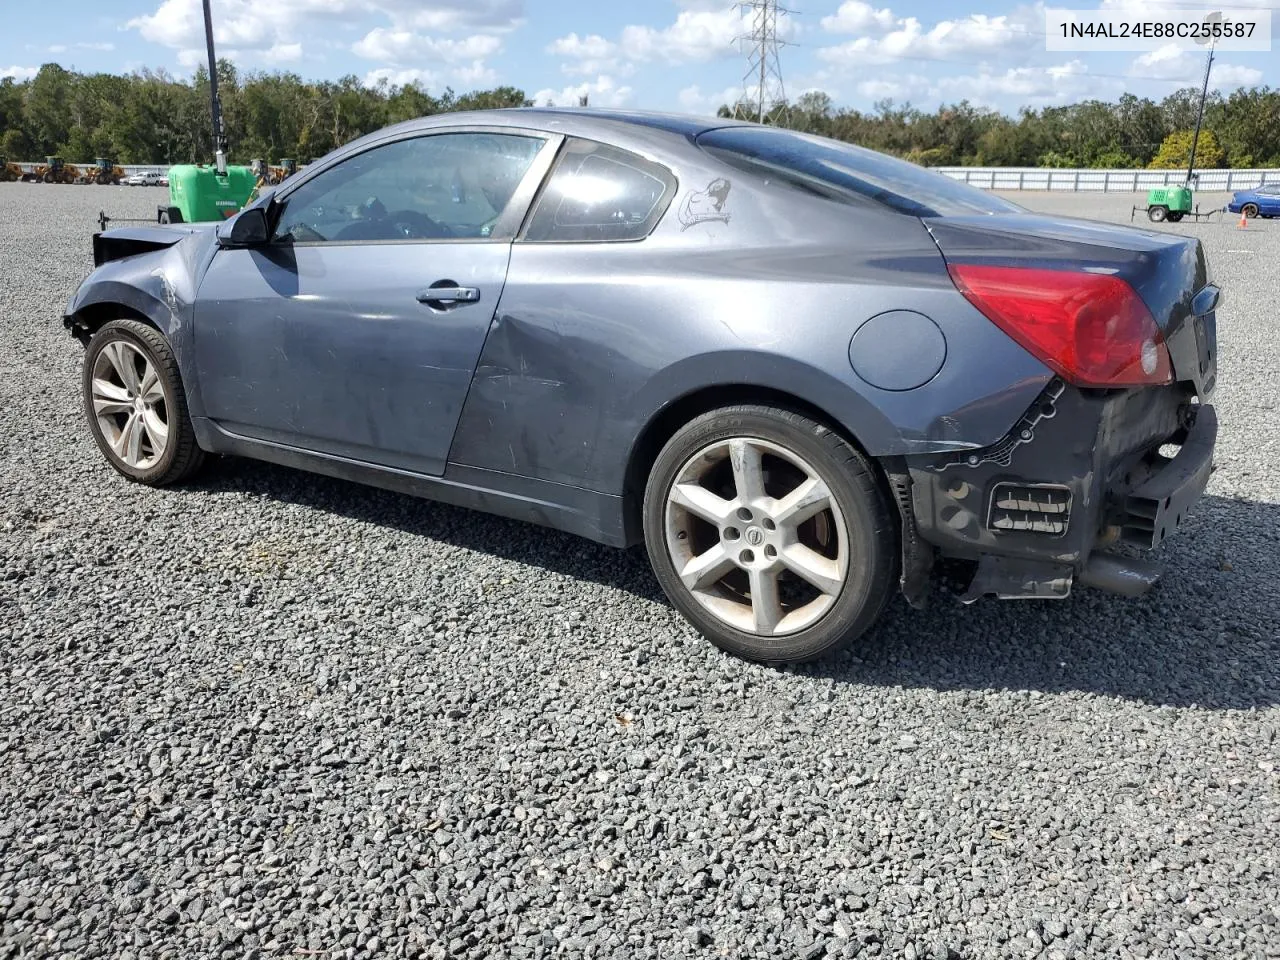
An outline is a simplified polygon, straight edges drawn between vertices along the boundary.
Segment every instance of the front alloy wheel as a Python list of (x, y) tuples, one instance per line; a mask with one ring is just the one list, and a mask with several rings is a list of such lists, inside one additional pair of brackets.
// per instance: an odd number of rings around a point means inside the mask
[(92, 405), (98, 428), (116, 457), (135, 470), (145, 470), (155, 465), (166, 451), (169, 437), (168, 412), (156, 367), (138, 347), (126, 340), (115, 340), (106, 344), (96, 357), (91, 382)]
[(157, 329), (135, 319), (118, 319), (105, 324), (88, 343), (83, 366), (83, 390), (86, 415), (92, 435), (110, 464), (125, 477), (150, 485), (164, 485), (182, 480), (198, 468), (204, 456), (195, 440), (176, 359), (164, 336)]
[(673, 437), (656, 461), (645, 496), (645, 536), (656, 575), (675, 606), (717, 646), (746, 658), (776, 663), (814, 660), (853, 640), (875, 620), (889, 591), (896, 562), (896, 530), (870, 465), (855, 448), (822, 424), (786, 410), (744, 406), (713, 412), (693, 421)]

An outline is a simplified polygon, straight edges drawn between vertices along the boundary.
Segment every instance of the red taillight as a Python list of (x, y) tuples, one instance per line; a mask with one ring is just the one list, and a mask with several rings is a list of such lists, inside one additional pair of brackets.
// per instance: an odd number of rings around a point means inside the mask
[(1114, 275), (1032, 268), (955, 264), (949, 266), (950, 275), (961, 293), (997, 326), (1070, 383), (1088, 387), (1122, 387), (1170, 383), (1172, 379), (1171, 361), (1161, 332), (1143, 301), (1126, 281)]

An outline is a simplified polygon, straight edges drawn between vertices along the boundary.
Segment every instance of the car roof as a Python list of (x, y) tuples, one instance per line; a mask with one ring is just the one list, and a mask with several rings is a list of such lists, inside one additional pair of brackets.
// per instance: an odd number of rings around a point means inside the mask
[[(709, 130), (730, 126), (753, 126), (747, 122), (728, 119), (651, 111), (608, 109), (585, 107), (521, 107), (435, 114), (403, 122), (390, 129), (403, 133), (445, 126), (480, 124), (494, 126), (523, 126), (587, 137), (619, 134), (628, 126), (657, 130), (690, 140)], [(378, 135), (386, 134), (389, 130), (381, 130)]]

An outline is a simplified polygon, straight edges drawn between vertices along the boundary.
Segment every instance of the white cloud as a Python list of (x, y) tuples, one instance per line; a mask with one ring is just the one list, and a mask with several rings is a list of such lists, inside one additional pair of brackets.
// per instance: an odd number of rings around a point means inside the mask
[(1213, 88), (1233, 88), (1260, 84), (1263, 79), (1263, 72), (1257, 69), (1240, 65), (1224, 63), (1220, 65), (1216, 64), (1211, 75), (1210, 83)]
[(875, 8), (861, 0), (845, 0), (834, 14), (822, 18), (821, 25), (824, 30), (835, 33), (852, 33), (857, 34), (876, 29), (888, 31), (897, 21), (889, 8)]
[(682, 89), (677, 96), (681, 111), (698, 115), (715, 116), (721, 106), (733, 106), (743, 95), (742, 85), (727, 87), (721, 91), (704, 93), (698, 85), (692, 85)]
[(207, 65), (207, 51), (203, 48), (192, 48), (180, 49), (176, 54), (179, 65), (187, 69), (193, 70), (202, 65)]
[(66, 45), (60, 44), (57, 44), (47, 47), (48, 53), (57, 54), (65, 53), (68, 49)]
[(114, 51), (115, 45), (110, 42), (79, 42), (74, 45), (79, 49), (91, 50), (95, 51), (108, 52)]
[(619, 44), (624, 56), (639, 61), (660, 60), (671, 64), (705, 62), (735, 53), (735, 40), (751, 31), (743, 15), (733, 8), (717, 10), (687, 10), (679, 12), (676, 22), (670, 26), (660, 29), (648, 26), (632, 25), (624, 27)]
[(264, 62), (271, 64), (280, 64), (296, 62), (301, 59), (303, 50), (302, 43), (277, 43), (260, 55)]
[(945, 99), (965, 98), (984, 105), (993, 105), (1001, 99), (1014, 97), (1025, 103), (1074, 102), (1084, 96), (1097, 93), (1108, 84), (1098, 78), (1089, 76), (1087, 66), (1079, 59), (1048, 66), (1030, 66), (1010, 68), (1001, 73), (982, 71), (976, 74), (945, 77), (939, 81), (935, 89), (936, 94)]
[(452, 72), (453, 77), (460, 85), (475, 88), (493, 87), (499, 79), (496, 71), (486, 65), (480, 60), (475, 60), (471, 64), (457, 67)]
[(0, 67), (0, 78), (11, 77), (18, 82), (22, 82), (34, 78), (38, 72), (38, 67), (28, 67), (14, 65), (6, 67)]
[[(503, 47), (499, 35), (523, 23), (523, 0), (259, 0), (219, 0), (214, 17), (214, 32), (220, 55), (241, 63), (272, 65), (294, 62), (302, 57), (304, 46), (325, 47), (324, 22), (350, 24), (355, 18), (382, 15), (391, 25), (375, 27), (349, 49), (380, 64), (368, 75), (375, 78), (420, 70), (419, 63), (455, 65), (454, 76), (464, 83), (493, 83), (497, 76), (483, 61)], [(205, 62), (201, 0), (161, 0), (151, 13), (129, 19), (126, 25), (147, 40), (172, 49), (181, 67), (192, 69)], [(459, 37), (424, 35), (423, 30), (435, 35), (467, 30), (470, 34)]]
[(571, 75), (598, 75), (603, 73), (627, 75), (634, 71), (633, 65), (621, 59), (618, 45), (599, 35), (594, 34), (581, 37), (576, 33), (571, 33), (566, 36), (558, 38), (545, 48), (546, 52), (563, 59), (561, 72)]
[(503, 31), (513, 29), (523, 23), (523, 0), (373, 0), (366, 4), (356, 0), (336, 0), (340, 3), (353, 2), (356, 9), (369, 9), (384, 12), (398, 29), (407, 28), (440, 32), (460, 30), (494, 30)]
[(373, 87), (384, 81), (392, 86), (403, 86), (416, 83), (426, 89), (437, 83), (436, 75), (428, 71), (413, 68), (407, 69), (379, 68), (367, 72), (364, 78), (364, 85)]
[(353, 52), (364, 58), (394, 64), (404, 64), (439, 61), (450, 64), (479, 60), (497, 53), (502, 47), (501, 39), (490, 34), (476, 34), (457, 40), (450, 38), (435, 38), (409, 31), (375, 28), (352, 47)]
[[(597, 35), (580, 36), (575, 32), (556, 39), (546, 48), (548, 52), (567, 61), (561, 69), (568, 74), (586, 74), (607, 70), (611, 76), (630, 72), (629, 65), (640, 63), (692, 64), (741, 55), (739, 41), (751, 33), (750, 16), (725, 0), (678, 0), (681, 9), (674, 23), (664, 27), (632, 24), (624, 27), (616, 41)], [(784, 16), (778, 20), (778, 35), (783, 40), (795, 33), (792, 19)]]
[(603, 37), (594, 34), (581, 37), (575, 32), (555, 40), (545, 49), (554, 55), (585, 59), (601, 59), (614, 56), (617, 51), (617, 46)]
[(1029, 34), (1028, 27), (1006, 15), (992, 17), (982, 14), (976, 14), (964, 19), (940, 21), (928, 29), (914, 16), (898, 20), (895, 28), (876, 37), (864, 35), (838, 45), (820, 48), (816, 51), (819, 58), (835, 65), (860, 66), (890, 62), (900, 59), (933, 60), (947, 60), (1015, 53), (1040, 44), (1042, 39)]
[(492, 87), (497, 81), (497, 73), (480, 61), (474, 61), (470, 64), (464, 64), (443, 72), (410, 67), (379, 67), (366, 72), (363, 81), (366, 86), (372, 87), (383, 81), (392, 86), (402, 86), (415, 83), (426, 89), (438, 89), (450, 84), (474, 88)]
[(582, 96), (589, 96), (591, 106), (602, 106), (615, 107), (623, 105), (631, 96), (633, 90), (628, 86), (618, 86), (612, 77), (601, 75), (594, 82), (588, 81), (556, 90), (548, 88), (537, 91), (531, 98), (535, 104), (540, 106), (549, 102), (557, 106), (577, 106)]
[(872, 101), (886, 100), (907, 101), (931, 93), (932, 85), (929, 79), (918, 74), (908, 74), (893, 76), (884, 76), (859, 82), (855, 88), (862, 97)]
[[(1134, 78), (1150, 78), (1166, 80), (1184, 81), (1189, 84), (1201, 82), (1204, 68), (1204, 59), (1198, 51), (1194, 52), (1181, 49), (1174, 43), (1142, 54), (1135, 58), (1128, 71)], [(1259, 84), (1263, 78), (1263, 72), (1254, 68), (1217, 61), (1213, 67), (1210, 78), (1211, 86), (1218, 88), (1229, 88)]]

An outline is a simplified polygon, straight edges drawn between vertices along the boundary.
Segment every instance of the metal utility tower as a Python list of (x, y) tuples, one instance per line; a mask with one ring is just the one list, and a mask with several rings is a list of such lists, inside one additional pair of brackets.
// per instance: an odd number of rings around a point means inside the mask
[(786, 43), (778, 39), (778, 17), (790, 12), (779, 6), (778, 0), (740, 0), (736, 5), (743, 14), (751, 16), (751, 35), (737, 38), (748, 47), (748, 67), (743, 79), (743, 92), (733, 111), (734, 118), (753, 119), (761, 123), (774, 111), (785, 112), (786, 102), (778, 49)]

